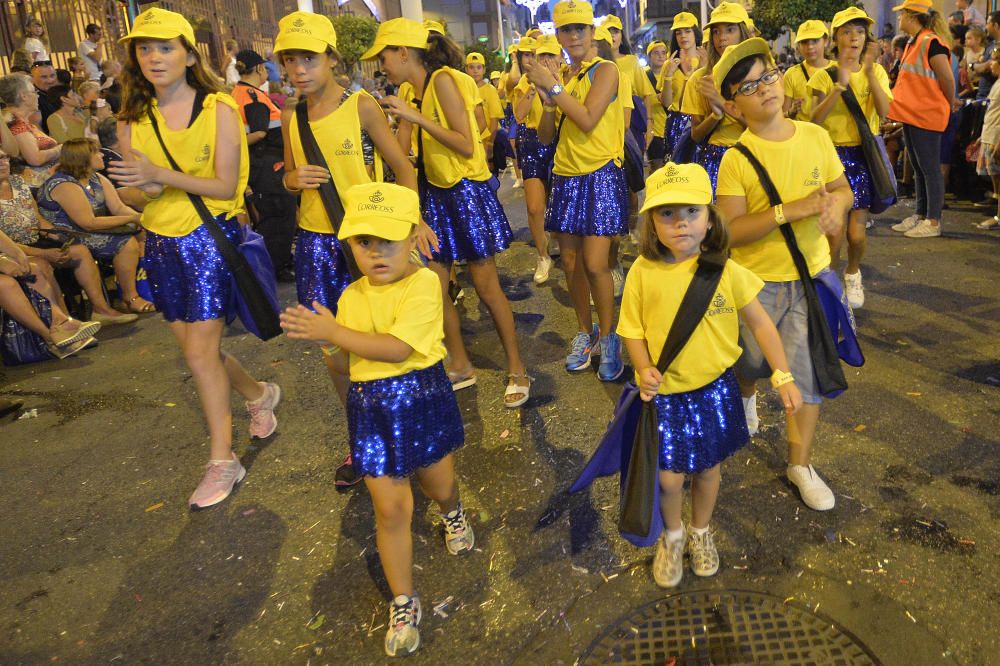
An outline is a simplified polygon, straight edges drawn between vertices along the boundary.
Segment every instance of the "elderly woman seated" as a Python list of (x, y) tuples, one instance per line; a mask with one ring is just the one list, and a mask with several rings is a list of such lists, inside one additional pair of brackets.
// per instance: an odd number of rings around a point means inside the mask
[(3, 119), (17, 143), (20, 157), (29, 165), (23, 175), (24, 179), (33, 190), (38, 188), (51, 175), (51, 171), (58, 159), (61, 147), (53, 138), (45, 134), (32, 120), (38, 113), (38, 94), (30, 78), (20, 74), (12, 74), (0, 78), (0, 102), (7, 107), (3, 112)]
[(86, 232), (79, 238), (97, 260), (111, 262), (126, 305), (132, 313), (146, 313), (155, 311), (153, 304), (141, 298), (136, 291), (136, 274), (140, 253), (140, 246), (134, 234), (138, 227), (140, 214), (122, 202), (112, 183), (97, 172), (104, 166), (98, 143), (91, 139), (72, 139), (65, 143), (54, 175), (45, 182), (38, 195), (38, 206), (42, 216), (58, 229), (65, 229), (75, 232)]

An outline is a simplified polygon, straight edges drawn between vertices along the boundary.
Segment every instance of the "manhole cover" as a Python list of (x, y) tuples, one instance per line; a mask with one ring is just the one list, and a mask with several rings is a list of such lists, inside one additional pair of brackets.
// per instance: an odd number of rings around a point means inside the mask
[(702, 591), (674, 595), (637, 608), (618, 620), (592, 643), (579, 660), (579, 664), (652, 664), (662, 666), (674, 658), (677, 665), (731, 664), (834, 665), (877, 665), (881, 663), (859, 640), (843, 627), (826, 617), (772, 595), (740, 591)]

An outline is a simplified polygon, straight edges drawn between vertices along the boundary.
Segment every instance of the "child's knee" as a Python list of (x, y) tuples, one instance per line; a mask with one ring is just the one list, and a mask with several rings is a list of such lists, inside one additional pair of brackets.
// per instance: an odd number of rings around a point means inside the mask
[(659, 479), (660, 483), (661, 493), (667, 495), (679, 494), (683, 492), (683, 487), (685, 478), (684, 474), (661, 471)]
[(413, 501), (411, 495), (387, 498), (374, 502), (376, 522), (378, 526), (389, 529), (404, 528), (409, 529), (413, 511)]
[(695, 474), (695, 480), (700, 483), (719, 483), (721, 480), (721, 465), (717, 465), (709, 469), (703, 470)]

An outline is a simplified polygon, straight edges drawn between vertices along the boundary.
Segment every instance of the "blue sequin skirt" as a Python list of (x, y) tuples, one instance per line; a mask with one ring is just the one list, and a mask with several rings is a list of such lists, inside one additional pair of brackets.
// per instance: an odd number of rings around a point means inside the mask
[[(228, 324), (235, 318), (236, 304), (231, 271), (208, 230), (203, 224), (185, 236), (176, 237), (164, 236), (148, 230), (145, 245), (145, 267), (154, 305), (167, 321), (197, 322), (224, 318)], [(221, 215), (215, 219), (231, 242), (238, 245), (241, 240), (241, 230), (236, 218), (227, 220)]]
[(675, 111), (669, 111), (665, 128), (664, 141), (667, 158), (669, 160), (677, 143), (682, 135), (691, 128), (691, 115)]
[(629, 198), (623, 169), (612, 161), (592, 173), (578, 176), (561, 176), (553, 173), (551, 191), (545, 217), (545, 230), (564, 233), (582, 236), (620, 236), (628, 234)]
[(518, 128), (516, 142), (518, 165), (522, 172), (522, 179), (536, 178), (547, 182), (551, 174), (555, 149), (555, 143), (545, 144), (538, 139), (537, 131), (522, 124)]
[(464, 429), (459, 408), (443, 364), (439, 362), (431, 367), (388, 378), (351, 383), (348, 391), (346, 409), (354, 469), (360, 476), (377, 476), (407, 477), (417, 469), (435, 464), (464, 444)]
[(844, 167), (846, 177), (854, 195), (853, 210), (870, 208), (872, 199), (871, 194), (871, 178), (862, 146), (856, 146), (835, 146), (836, 151)]
[(734, 371), (730, 368), (708, 385), (688, 392), (655, 396), (653, 401), (656, 408), (660, 446), (659, 465), (661, 470), (687, 474), (699, 472), (712, 468), (733, 454), (749, 442), (749, 434), (739, 388)]
[(719, 168), (723, 157), (730, 147), (708, 143), (700, 145), (697, 154), (697, 162), (703, 166), (708, 173), (711, 182), (713, 193), (713, 199), (717, 185)]
[(335, 234), (321, 233), (299, 229), (294, 254), (294, 268), (296, 280), (297, 297), (300, 304), (311, 309), (313, 300), (318, 301), (334, 313), (337, 311), (337, 303), (343, 291), (352, 281), (344, 256), (340, 249), (340, 243)]
[(433, 260), (447, 265), (458, 260), (472, 261), (491, 257), (505, 250), (511, 244), (512, 230), (500, 202), (488, 181), (475, 181), (463, 179), (450, 188), (439, 188), (421, 178), (420, 187), (421, 211), (425, 222), (435, 231), (441, 248), (433, 254)]

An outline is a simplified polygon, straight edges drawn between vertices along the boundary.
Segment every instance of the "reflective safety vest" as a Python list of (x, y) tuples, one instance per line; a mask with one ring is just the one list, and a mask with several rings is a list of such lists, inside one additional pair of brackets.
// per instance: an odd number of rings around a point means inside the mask
[(941, 89), (936, 74), (930, 65), (928, 55), (931, 42), (939, 39), (931, 30), (923, 30), (908, 44), (902, 57), (898, 77), (893, 90), (893, 97), (888, 114), (889, 119), (927, 130), (942, 132), (947, 128), (951, 111), (948, 101)]

